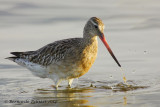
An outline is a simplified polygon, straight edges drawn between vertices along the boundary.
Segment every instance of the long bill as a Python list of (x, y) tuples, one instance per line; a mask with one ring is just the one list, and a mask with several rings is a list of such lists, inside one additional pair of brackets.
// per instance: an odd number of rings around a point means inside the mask
[(101, 41), (103, 42), (105, 46), (108, 50), (110, 54), (115, 61), (118, 65), (120, 67), (122, 66), (120, 64), (113, 53), (106, 40), (104, 36), (104, 34), (101, 35), (103, 36), (100, 36)]

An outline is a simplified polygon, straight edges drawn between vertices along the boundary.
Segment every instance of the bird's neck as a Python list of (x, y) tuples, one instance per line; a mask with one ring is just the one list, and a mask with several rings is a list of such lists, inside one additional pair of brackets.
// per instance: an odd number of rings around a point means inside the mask
[(88, 33), (84, 33), (83, 38), (84, 45), (90, 45), (96, 42), (97, 42), (97, 36), (96, 35), (92, 36), (94, 35)]

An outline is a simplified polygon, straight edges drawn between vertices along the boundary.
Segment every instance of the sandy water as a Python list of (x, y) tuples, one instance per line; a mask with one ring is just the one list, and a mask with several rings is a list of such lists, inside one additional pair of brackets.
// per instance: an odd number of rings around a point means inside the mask
[[(29, 107), (45, 106), (66, 107), (76, 107), (80, 106), (85, 107), (93, 106), (104, 107), (119, 107), (123, 106), (132, 107), (159, 107), (160, 103), (160, 56), (159, 58), (160, 52), (159, 48), (160, 44), (160, 33), (159, 29), (160, 25), (160, 0), (118, 0), (120, 1), (113, 0), (111, 1), (107, 0), (95, 1), (91, 0), (85, 1), (84, 0), (78, 1), (71, 0), (67, 2), (59, 1), (61, 0), (55, 1), (44, 0), (35, 1), (29, 0), (25, 1), (17, 0), (8, 1), (10, 0), (0, 1), (0, 2), (0, 48), (1, 52), (0, 57), (0, 106)], [(104, 33), (109, 44), (124, 70), (125, 75), (127, 79), (127, 83), (131, 85), (130, 88), (123, 84), (122, 73), (99, 39), (99, 47), (98, 56), (94, 64), (87, 74), (77, 80), (75, 80), (71, 89), (66, 88), (68, 82), (63, 82), (57, 91), (52, 88), (53, 82), (48, 79), (42, 79), (34, 76), (27, 70), (4, 58), (10, 56), (9, 52), (14, 51), (22, 51), (35, 50), (47, 44), (57, 40), (74, 37), (82, 37), (83, 27), (87, 20), (94, 15), (101, 18), (106, 26)]]

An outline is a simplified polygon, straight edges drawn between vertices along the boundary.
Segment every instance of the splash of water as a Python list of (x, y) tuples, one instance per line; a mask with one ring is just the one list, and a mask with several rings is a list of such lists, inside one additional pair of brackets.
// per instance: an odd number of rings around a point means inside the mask
[(124, 73), (124, 70), (121, 66), (120, 69), (122, 73), (124, 83), (127, 84), (127, 80)]

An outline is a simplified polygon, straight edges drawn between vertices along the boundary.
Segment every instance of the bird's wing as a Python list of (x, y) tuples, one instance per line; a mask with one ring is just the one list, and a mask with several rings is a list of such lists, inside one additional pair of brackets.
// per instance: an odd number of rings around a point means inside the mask
[(14, 52), (10, 53), (17, 56), (15, 57), (17, 57), (29, 60), (31, 62), (39, 64), (45, 66), (52, 64), (50, 63), (55, 63), (64, 59), (67, 54), (74, 50), (74, 49), (76, 46), (76, 44), (80, 44), (77, 42), (80, 42), (80, 38), (73, 38), (71, 39), (66, 39), (58, 41), (56, 41), (41, 48), (35, 51), (19, 52)]

